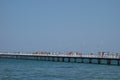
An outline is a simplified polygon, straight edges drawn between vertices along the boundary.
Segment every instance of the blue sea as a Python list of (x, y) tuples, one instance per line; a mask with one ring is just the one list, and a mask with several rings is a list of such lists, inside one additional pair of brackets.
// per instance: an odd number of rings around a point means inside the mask
[(56, 62), (48, 61), (32, 60), (28, 60), (12, 59), (6, 59), (0, 58), (0, 80), (120, 80), (120, 66), (106, 65), (89, 64), (80, 63)]

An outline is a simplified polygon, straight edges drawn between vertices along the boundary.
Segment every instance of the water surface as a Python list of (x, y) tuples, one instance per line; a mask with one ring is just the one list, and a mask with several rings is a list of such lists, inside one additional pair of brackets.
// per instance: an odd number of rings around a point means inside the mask
[(60, 62), (43, 61), (31, 60), (27, 60), (11, 59), (0, 59), (0, 80), (120, 80), (120, 66), (105, 65), (89, 64), (74, 63)]

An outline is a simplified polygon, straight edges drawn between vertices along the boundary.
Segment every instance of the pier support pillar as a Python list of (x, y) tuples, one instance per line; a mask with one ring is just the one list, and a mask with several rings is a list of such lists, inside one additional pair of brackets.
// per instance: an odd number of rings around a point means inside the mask
[(76, 58), (74, 58), (74, 62), (76, 62)]
[(102, 63), (99, 61), (101, 61), (98, 57), (98, 64)]
[(49, 60), (47, 61), (50, 61), (50, 57), (46, 58)]
[(64, 57), (62, 57), (62, 62), (64, 62)]
[(70, 62), (70, 58), (68, 56), (68, 62)]
[(58, 63), (60, 60), (58, 56), (57, 59)]
[(108, 66), (109, 65), (111, 64), (111, 60), (109, 58), (107, 61)]
[(36, 60), (38, 60), (38, 56), (36, 56)]
[(84, 62), (82, 57), (81, 59), (81, 63), (83, 63)]
[(46, 57), (46, 61), (48, 61), (48, 57)]
[(118, 59), (117, 61), (117, 65), (120, 65), (120, 61)]
[(90, 57), (89, 59), (89, 63), (92, 63), (92, 59)]
[(55, 61), (54, 57), (52, 57), (52, 61)]

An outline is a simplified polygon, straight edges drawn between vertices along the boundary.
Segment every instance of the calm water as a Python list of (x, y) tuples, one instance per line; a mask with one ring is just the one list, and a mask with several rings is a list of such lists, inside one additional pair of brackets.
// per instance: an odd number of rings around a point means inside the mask
[(73, 63), (57, 62), (44, 61), (30, 60), (24, 60), (8, 59), (0, 59), (0, 80), (120, 80), (120, 66), (113, 66), (103, 65), (89, 64)]

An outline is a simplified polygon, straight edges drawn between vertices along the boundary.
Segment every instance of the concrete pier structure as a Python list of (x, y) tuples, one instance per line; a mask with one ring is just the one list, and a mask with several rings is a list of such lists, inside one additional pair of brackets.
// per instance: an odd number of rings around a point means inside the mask
[(112, 65), (116, 65), (120, 66), (120, 58), (118, 56), (114, 57), (108, 57), (110, 56), (105, 57), (101, 57), (98, 55), (92, 55), (94, 54), (90, 55), (72, 55), (58, 54), (60, 55), (56, 54), (58, 55), (54, 54), (23, 54), (9, 53), (10, 54), (6, 53), (0, 53), (0, 58), (6, 58), (21, 59), (28, 59), (35, 60), (48, 61), (63, 62), (69, 62), (80, 63), (84, 63), (97, 64)]

